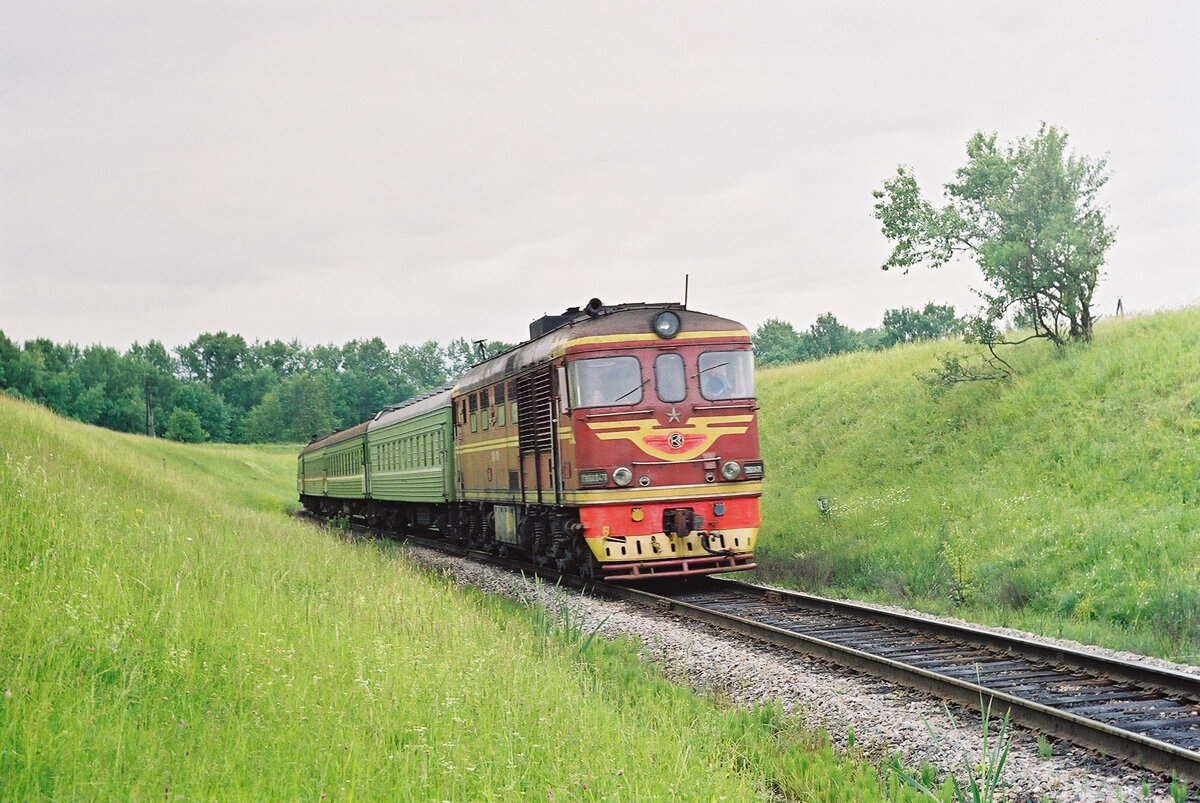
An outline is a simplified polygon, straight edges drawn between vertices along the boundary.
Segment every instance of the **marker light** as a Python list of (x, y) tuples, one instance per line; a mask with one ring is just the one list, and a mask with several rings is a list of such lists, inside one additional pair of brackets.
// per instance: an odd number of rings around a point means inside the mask
[(727, 480), (734, 480), (738, 478), (742, 470), (736, 461), (729, 461), (724, 463), (721, 469), (722, 476)]
[(613, 481), (619, 486), (624, 487), (629, 485), (633, 478), (632, 471), (626, 467), (617, 467), (613, 473)]

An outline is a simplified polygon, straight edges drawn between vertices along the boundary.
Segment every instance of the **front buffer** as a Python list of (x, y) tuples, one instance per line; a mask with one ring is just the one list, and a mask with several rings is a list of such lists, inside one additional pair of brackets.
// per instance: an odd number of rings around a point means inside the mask
[(584, 507), (579, 510), (586, 541), (601, 569), (604, 579), (618, 581), (701, 575), (757, 568), (753, 552), (760, 522), (759, 499), (755, 497), (708, 499), (676, 499), (666, 502), (623, 504)]

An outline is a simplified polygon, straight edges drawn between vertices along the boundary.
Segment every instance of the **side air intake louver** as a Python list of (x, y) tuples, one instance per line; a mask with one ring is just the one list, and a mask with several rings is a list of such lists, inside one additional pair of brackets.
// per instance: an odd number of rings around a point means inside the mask
[(520, 377), (516, 380), (518, 419), (519, 449), (521, 454), (536, 453), (549, 453), (553, 445), (553, 397), (550, 371), (542, 371)]

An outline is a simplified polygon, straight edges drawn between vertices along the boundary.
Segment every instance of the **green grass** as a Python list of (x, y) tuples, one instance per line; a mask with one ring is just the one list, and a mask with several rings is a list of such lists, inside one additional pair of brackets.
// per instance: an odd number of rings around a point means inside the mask
[(731, 709), (688, 693), (639, 663), (634, 643), (589, 641), (568, 614), (558, 626), (540, 612), (475, 593), (412, 567), (396, 545), (355, 540), (291, 519), (295, 449), (176, 444), (107, 432), (58, 419), (34, 405), (0, 398), (0, 799), (439, 800), (910, 799), (897, 780), (858, 758), (834, 755), (826, 738), (773, 708)]
[[(1200, 309), (1108, 321), (1097, 327), (1094, 342), (1059, 351), (1044, 343), (1030, 343), (1004, 352), (1018, 372), (1012, 380), (962, 385), (934, 394), (914, 377), (935, 367), (940, 353), (965, 347), (951, 343), (923, 344), (759, 372), (762, 443), (768, 469), (759, 552), (762, 578), (794, 587), (912, 606), (1193, 662), (1200, 662)], [(828, 515), (817, 510), (819, 495), (832, 503)]]

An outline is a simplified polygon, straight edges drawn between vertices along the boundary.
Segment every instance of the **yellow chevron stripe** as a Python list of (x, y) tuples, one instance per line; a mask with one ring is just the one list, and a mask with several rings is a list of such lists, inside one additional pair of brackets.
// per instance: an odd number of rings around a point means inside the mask
[[(655, 418), (618, 421), (586, 422), (596, 437), (602, 440), (628, 440), (645, 453), (661, 460), (672, 461), (691, 460), (708, 451), (714, 442), (724, 435), (744, 434), (755, 417), (751, 414), (722, 416), (693, 416), (685, 423), (675, 426), (660, 424)], [(678, 437), (678, 444), (669, 444), (670, 437)]]

